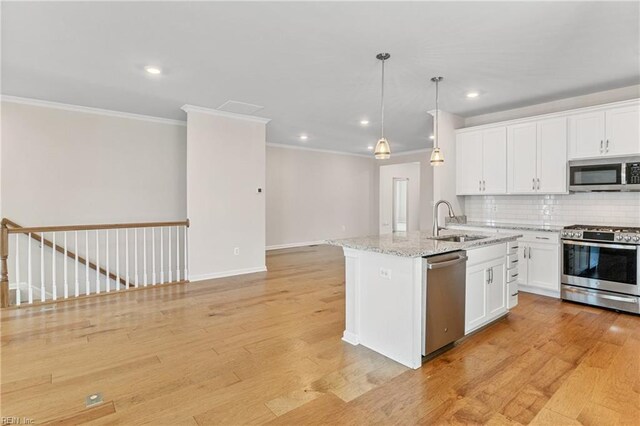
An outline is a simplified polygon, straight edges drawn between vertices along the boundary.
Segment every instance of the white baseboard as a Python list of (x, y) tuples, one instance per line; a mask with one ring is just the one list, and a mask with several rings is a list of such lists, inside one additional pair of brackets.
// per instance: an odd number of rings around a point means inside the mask
[(266, 246), (266, 251), (281, 249), (292, 248), (309, 246), (316, 245), (325, 244), (324, 240), (320, 240), (318, 241), (300, 242), (296, 243), (292, 243), (276, 245)]
[(189, 281), (193, 282), (214, 279), (227, 277), (247, 274), (261, 272), (266, 272), (267, 270), (266, 266), (261, 267), (249, 268), (223, 271), (206, 274), (194, 275), (189, 275)]
[(345, 330), (343, 334), (342, 340), (353, 345), (359, 345), (359, 340), (358, 336), (352, 333)]

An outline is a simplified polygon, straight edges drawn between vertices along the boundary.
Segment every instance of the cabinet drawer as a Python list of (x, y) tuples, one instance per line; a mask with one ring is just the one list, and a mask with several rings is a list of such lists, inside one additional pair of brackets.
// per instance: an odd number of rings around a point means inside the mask
[(518, 264), (518, 256), (517, 252), (513, 254), (509, 254), (507, 257), (507, 268), (517, 268)]
[(519, 245), (519, 241), (511, 241), (507, 243), (507, 254), (510, 255), (517, 255), (519, 249), (520, 243)]
[(468, 266), (492, 260), (498, 258), (504, 258), (506, 254), (506, 243), (494, 245), (467, 250)]
[(557, 244), (560, 242), (559, 233), (553, 232), (528, 233), (523, 232), (523, 236), (518, 240), (520, 243), (525, 242), (550, 243)]
[(508, 271), (507, 272), (507, 281), (508, 283), (515, 282), (518, 278), (519, 275), (517, 267), (506, 270)]

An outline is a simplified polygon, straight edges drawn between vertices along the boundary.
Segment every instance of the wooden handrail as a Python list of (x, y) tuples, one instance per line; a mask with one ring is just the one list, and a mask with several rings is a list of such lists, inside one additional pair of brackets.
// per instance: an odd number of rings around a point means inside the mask
[(0, 224), (0, 307), (5, 308), (9, 306), (9, 286), (7, 258), (8, 258), (8, 230), (7, 225), (3, 219)]
[[(8, 231), (10, 234), (23, 233), (48, 232), (80, 231), (95, 230), (120, 229), (146, 228), (157, 227), (184, 226), (189, 227), (190, 223), (189, 219), (182, 221), (156, 222), (134, 223), (109, 224), (79, 225), (54, 226), (38, 227), (29, 227), (9, 228)], [(15, 223), (6, 218), (2, 221), (10, 226)]]
[[(41, 243), (43, 242), (43, 238), (38, 234), (25, 231), (27, 229), (10, 220), (5, 218), (2, 222), (9, 226), (10, 226), (9, 231), (12, 229), (20, 231), (16, 233), (23, 233), (28, 236), (30, 235), (32, 239)], [(110, 279), (119, 281), (121, 285), (127, 286), (126, 279), (120, 277), (119, 278), (114, 274), (101, 267), (99, 269), (100, 274), (107, 276), (108, 275)], [(83, 265), (88, 265), (90, 269), (98, 270), (97, 265), (92, 262), (88, 262), (83, 256), (78, 256), (78, 262)], [(56, 244), (54, 249), (58, 252), (64, 254), (65, 252), (64, 247), (60, 246)], [(47, 247), (54, 248), (53, 242), (45, 238), (44, 239), (44, 243)], [(76, 255), (73, 251), (67, 250), (66, 253), (68, 258), (75, 259)], [(129, 283), (128, 287), (133, 287), (134, 283)]]

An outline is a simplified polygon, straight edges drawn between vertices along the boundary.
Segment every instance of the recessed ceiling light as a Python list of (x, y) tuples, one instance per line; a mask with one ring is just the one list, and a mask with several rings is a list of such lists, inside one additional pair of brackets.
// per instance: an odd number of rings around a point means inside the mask
[(303, 134), (304, 135), (300, 135), (300, 140), (307, 140), (308, 138), (308, 136)]
[(479, 96), (479, 93), (477, 92), (471, 91), (473, 92), (468, 92), (466, 95), (467, 98), (475, 98)]
[(150, 74), (157, 75), (161, 74), (161, 72), (162, 72), (160, 68), (153, 66), (145, 66), (145, 71)]
[(360, 124), (363, 125), (367, 125), (369, 124), (369, 120), (365, 119), (364, 119), (360, 121)]
[(369, 150), (373, 150), (375, 148), (372, 146), (367, 146), (368, 151)]
[(430, 135), (429, 138), (429, 139), (433, 140), (435, 138), (434, 135)]

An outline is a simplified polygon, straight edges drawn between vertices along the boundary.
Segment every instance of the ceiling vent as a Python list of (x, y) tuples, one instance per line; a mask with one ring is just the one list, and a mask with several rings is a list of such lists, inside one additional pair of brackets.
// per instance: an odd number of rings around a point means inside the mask
[(252, 115), (258, 111), (264, 108), (264, 106), (257, 105), (238, 101), (229, 100), (218, 107), (217, 109), (223, 111), (240, 114), (248, 115)]

